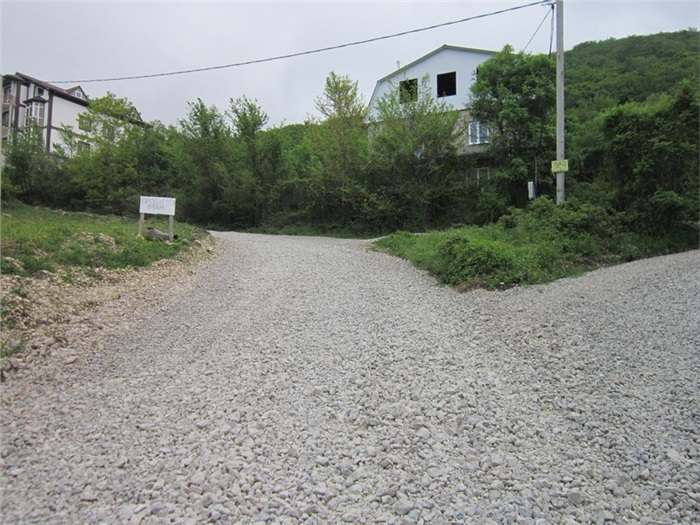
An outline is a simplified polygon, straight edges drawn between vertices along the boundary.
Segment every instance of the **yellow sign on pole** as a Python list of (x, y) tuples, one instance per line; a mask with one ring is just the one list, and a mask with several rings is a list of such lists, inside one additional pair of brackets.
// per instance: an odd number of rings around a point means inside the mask
[(568, 160), (559, 160), (557, 161), (552, 161), (551, 165), (551, 169), (552, 173), (565, 173), (569, 171), (568, 162)]

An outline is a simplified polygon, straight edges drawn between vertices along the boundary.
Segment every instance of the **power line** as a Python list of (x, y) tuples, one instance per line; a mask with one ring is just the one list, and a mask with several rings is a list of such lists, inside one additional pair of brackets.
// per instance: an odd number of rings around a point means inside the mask
[(87, 83), (117, 81), (132, 80), (179, 75), (238, 67), (275, 61), (309, 55), (361, 45), (408, 35), (475, 20), (531, 7), (537, 5), (546, 4), (550, 2), (541, 0), (536, 2), (457, 20), (383, 36), (307, 51), (300, 52), (284, 55), (229, 64), (169, 72), (118, 77), (94, 79), (60, 80), (49, 82), (54, 84), (71, 83)]
[[(522, 50), (524, 52), (525, 52), (535, 37), (538, 33), (545, 21), (550, 15), (553, 11), (553, 5), (552, 5), (545, 15), (535, 31), (532, 36), (528, 42)], [(551, 42), (550, 44), (550, 55), (551, 53)], [(553, 21), (554, 17), (552, 17)]]
[[(555, 33), (555, 18), (556, 17), (552, 16), (551, 20), (550, 35), (549, 52), (549, 56), (551, 59), (552, 52)], [(554, 13), (555, 7), (554, 3), (551, 6), (551, 12)]]

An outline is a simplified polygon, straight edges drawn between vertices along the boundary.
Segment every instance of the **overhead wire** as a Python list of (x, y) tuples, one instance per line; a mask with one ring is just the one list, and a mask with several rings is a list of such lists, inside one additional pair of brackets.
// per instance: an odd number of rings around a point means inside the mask
[[(530, 39), (522, 50), (522, 52), (525, 52), (536, 36), (540, 30), (542, 26), (546, 20), (552, 13), (554, 6), (552, 3), (551, 9), (549, 9), (538, 26)], [(550, 54), (551, 52), (551, 41), (550, 43)], [(554, 17), (552, 17), (553, 21)]]
[(55, 84), (72, 83), (70, 84), (120, 81), (171, 76), (225, 69), (282, 60), (336, 50), (381, 41), (449, 26), (532, 7), (536, 5), (548, 4), (548, 1), (539, 0), (531, 3), (452, 21), (378, 37), (306, 51), (228, 64), (168, 72), (95, 79), (55, 80), (49, 82)]
[(554, 14), (555, 10), (555, 6), (553, 3), (551, 6), (551, 19), (550, 36), (549, 55), (550, 59), (552, 54), (553, 49), (553, 45), (555, 32), (555, 18)]

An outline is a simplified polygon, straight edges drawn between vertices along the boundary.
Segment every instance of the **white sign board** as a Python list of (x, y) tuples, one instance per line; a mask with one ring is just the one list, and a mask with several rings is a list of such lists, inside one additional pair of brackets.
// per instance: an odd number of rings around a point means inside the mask
[(148, 196), (140, 196), (140, 208), (139, 212), (142, 214), (154, 214), (175, 216), (175, 198), (154, 197)]

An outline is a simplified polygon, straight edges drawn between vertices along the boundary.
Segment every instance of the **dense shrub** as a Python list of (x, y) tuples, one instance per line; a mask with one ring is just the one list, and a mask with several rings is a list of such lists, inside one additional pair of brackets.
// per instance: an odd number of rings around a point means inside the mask
[(462, 237), (454, 237), (444, 242), (439, 248), (439, 253), (444, 261), (444, 272), (441, 276), (441, 280), (447, 284), (456, 285), (467, 282), (471, 283), (476, 286), (483, 286), (489, 288), (500, 286), (516, 284), (520, 279), (513, 271), (517, 266), (516, 262), (508, 251), (508, 247), (496, 241), (472, 240)]
[[(532, 284), (549, 282), (559, 278), (576, 275), (600, 266), (685, 250), (697, 244), (697, 231), (694, 238), (682, 232), (692, 232), (692, 228), (664, 236), (653, 234), (640, 234), (625, 227), (624, 216), (602, 207), (572, 200), (563, 206), (556, 206), (548, 197), (534, 200), (526, 209), (513, 209), (495, 224), (480, 227), (466, 226), (446, 231), (418, 235), (402, 232), (389, 236), (376, 243), (377, 247), (412, 261), (415, 265), (432, 273), (442, 282), (464, 288), (482, 287), (492, 289), (502, 289), (518, 284)], [(672, 195), (660, 195), (658, 205), (674, 216), (683, 212), (682, 202)]]

